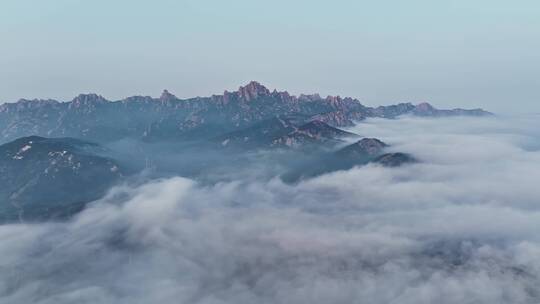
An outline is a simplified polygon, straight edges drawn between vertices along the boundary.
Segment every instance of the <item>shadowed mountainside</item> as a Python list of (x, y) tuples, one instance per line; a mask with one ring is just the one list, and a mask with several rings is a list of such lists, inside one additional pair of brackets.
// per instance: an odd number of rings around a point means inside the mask
[(51, 139), (35, 136), (18, 139), (14, 141), (0, 146), (0, 221), (19, 219), (62, 218), (78, 211), (87, 203), (100, 197), (124, 174), (124, 169), (115, 160), (101, 155), (105, 152), (103, 148), (96, 144), (71, 138), (61, 138)]

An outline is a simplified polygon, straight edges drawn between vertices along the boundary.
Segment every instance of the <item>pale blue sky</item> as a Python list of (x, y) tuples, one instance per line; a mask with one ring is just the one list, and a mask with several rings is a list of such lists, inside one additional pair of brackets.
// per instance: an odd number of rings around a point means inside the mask
[(13, 101), (19, 98), (53, 98), (67, 101), (80, 92), (97, 92), (112, 100), (136, 94), (157, 96), (165, 87), (180, 97), (202, 96), (233, 89), (250, 80), (257, 80), (271, 88), (286, 89), (295, 94), (317, 92), (325, 94), (357, 97), (367, 105), (388, 104), (403, 101), (419, 102), (428, 101), (439, 107), (482, 107), (494, 111), (540, 111), (540, 0), (460, 0), (358, 1), (276, 0), (270, 1), (248, 0), (147, 0), (0, 0), (0, 102)]

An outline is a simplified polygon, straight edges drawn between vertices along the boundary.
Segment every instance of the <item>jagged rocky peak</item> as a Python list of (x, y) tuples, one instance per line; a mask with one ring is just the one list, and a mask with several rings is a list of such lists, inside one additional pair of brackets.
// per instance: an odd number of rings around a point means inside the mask
[(90, 93), (88, 94), (80, 94), (71, 101), (71, 106), (74, 107), (89, 105), (93, 105), (106, 103), (109, 101), (100, 95), (94, 93)]
[(332, 96), (330, 95), (326, 97), (326, 100), (334, 104), (337, 104), (341, 102), (342, 100), (342, 99), (339, 95), (337, 96)]
[(169, 101), (179, 99), (176, 96), (171, 93), (166, 89), (164, 89), (159, 99), (162, 101)]
[(238, 92), (240, 98), (245, 100), (248, 101), (259, 98), (259, 97), (268, 96), (271, 94), (270, 90), (258, 82), (254, 81), (250, 81), (247, 85), (239, 87)]
[(384, 148), (388, 147), (388, 145), (380, 140), (375, 138), (363, 138), (355, 143), (345, 147), (337, 153), (346, 156), (361, 155), (370, 156), (374, 156), (378, 155), (382, 152)]

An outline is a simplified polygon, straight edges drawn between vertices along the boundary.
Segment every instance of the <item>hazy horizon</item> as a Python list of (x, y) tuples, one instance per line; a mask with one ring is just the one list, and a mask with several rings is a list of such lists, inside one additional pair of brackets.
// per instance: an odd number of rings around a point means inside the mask
[(63, 0), (52, 2), (6, 0), (0, 12), (0, 68), (0, 103), (16, 101), (21, 98), (49, 98), (66, 101), (81, 93), (93, 92), (112, 100), (134, 95), (158, 96), (164, 88), (181, 98), (212, 95), (235, 89), (251, 80), (256, 80), (271, 89), (286, 90), (293, 94), (315, 93), (353, 97), (368, 105), (383, 105), (401, 102), (428, 102), (440, 108), (482, 108), (495, 112), (539, 112), (540, 40), (533, 38), (540, 36), (540, 5), (533, 1), (521, 1), (517, 4), (500, 1), (471, 1), (459, 0), (444, 4), (417, 0), (404, 3), (375, 3), (345, 0), (329, 3), (318, 1), (297, 1), (290, 3), (280, 0), (269, 4), (244, 0), (230, 2), (210, 1), (116, 1), (112, 3), (102, 0), (89, 2)]

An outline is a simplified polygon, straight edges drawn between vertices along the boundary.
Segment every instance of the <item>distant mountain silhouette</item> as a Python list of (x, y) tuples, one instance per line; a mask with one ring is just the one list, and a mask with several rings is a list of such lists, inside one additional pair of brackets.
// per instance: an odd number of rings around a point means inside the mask
[(176, 139), (187, 139), (192, 140), (207, 139), (238, 130), (275, 117), (304, 116), (306, 121), (313, 120), (323, 122), (333, 127), (353, 126), (353, 122), (370, 117), (394, 118), (404, 114), (427, 116), (471, 115), (476, 116), (490, 114), (480, 109), (468, 110), (459, 109), (449, 110), (439, 110), (426, 103), (415, 105), (408, 103), (373, 108), (362, 105), (357, 99), (334, 96), (323, 98), (317, 94), (293, 96), (286, 92), (271, 91), (257, 82), (253, 81), (233, 92), (225, 91), (222, 95), (181, 99), (165, 90), (158, 99), (146, 96), (135, 96), (116, 101), (109, 101), (97, 94), (82, 94), (67, 103), (53, 100), (30, 100), (22, 99), (17, 102), (0, 105), (0, 143), (26, 136), (37, 135), (47, 137), (72, 137), (99, 142), (108, 142), (126, 138), (142, 138), (152, 141)]

